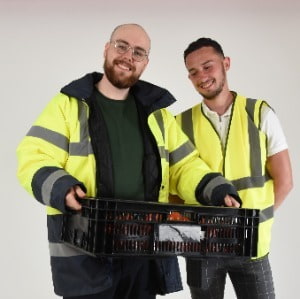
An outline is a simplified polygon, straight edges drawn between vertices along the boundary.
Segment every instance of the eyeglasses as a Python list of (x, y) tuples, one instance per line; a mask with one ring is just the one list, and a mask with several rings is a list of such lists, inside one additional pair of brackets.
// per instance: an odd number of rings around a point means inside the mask
[(113, 44), (115, 49), (116, 49), (117, 53), (121, 54), (125, 54), (130, 48), (132, 52), (132, 56), (135, 61), (140, 62), (144, 60), (148, 55), (146, 51), (146, 50), (143, 49), (138, 47), (132, 47), (126, 42), (121, 40), (117, 40), (115, 41), (111, 41), (111, 44)]

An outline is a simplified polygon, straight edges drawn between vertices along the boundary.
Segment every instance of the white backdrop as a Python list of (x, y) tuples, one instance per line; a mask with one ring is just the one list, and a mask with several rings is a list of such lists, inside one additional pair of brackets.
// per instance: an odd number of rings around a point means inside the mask
[[(58, 298), (53, 294), (49, 260), (44, 207), (39, 204), (22, 189), (16, 179), (16, 147), (46, 104), (64, 84), (91, 71), (102, 71), (102, 60), (103, 47), (114, 27), (122, 23), (132, 22), (142, 24), (153, 39), (149, 65), (142, 78), (169, 89), (179, 101), (170, 108), (176, 114), (201, 100), (187, 78), (182, 56), (183, 51), (190, 42), (201, 36), (212, 37), (220, 42), (226, 54), (231, 57), (231, 69), (229, 73), (230, 88), (250, 97), (266, 99), (275, 109), (281, 121), (289, 143), (294, 172), (295, 188), (276, 214), (270, 258), (272, 264), (278, 299), (298, 298), (299, 242), (298, 238), (299, 191), (298, 187), (299, 171), (298, 155), (300, 151), (297, 113), (299, 109), (300, 34), (300, 2), (295, 0), (257, 0), (245, 1), (241, 0), (215, 1), (188, 0), (179, 2), (172, 0), (130, 1), (54, 0), (50, 1), (26, 0), (0, 0), (0, 54), (1, 114), (0, 120), (1, 134), (0, 177), (2, 198), (0, 224), (1, 238), (0, 271), (0, 289), (1, 299)], [(186, 283), (183, 291), (163, 297), (167, 299), (190, 298)], [(225, 299), (235, 298), (232, 287), (228, 281)], [(185, 276), (184, 260), (180, 258), (183, 280)]]

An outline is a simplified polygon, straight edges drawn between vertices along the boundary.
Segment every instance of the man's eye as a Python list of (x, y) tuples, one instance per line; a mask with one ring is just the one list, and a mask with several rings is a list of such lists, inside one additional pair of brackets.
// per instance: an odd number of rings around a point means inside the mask
[(126, 46), (128, 45), (122, 44), (118, 44), (117, 46), (119, 50), (124, 51), (126, 51), (128, 47)]
[(144, 52), (139, 50), (135, 50), (134, 53), (135, 55), (139, 57), (142, 57), (146, 54)]

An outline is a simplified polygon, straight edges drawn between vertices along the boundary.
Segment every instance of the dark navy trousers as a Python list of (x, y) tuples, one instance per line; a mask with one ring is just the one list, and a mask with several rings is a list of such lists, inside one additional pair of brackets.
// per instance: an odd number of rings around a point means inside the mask
[(149, 260), (145, 258), (138, 259), (124, 258), (115, 258), (113, 261), (113, 283), (112, 287), (100, 293), (81, 296), (69, 297), (62, 297), (65, 299), (155, 299), (156, 296), (152, 290), (151, 292), (151, 282), (156, 278), (150, 277)]

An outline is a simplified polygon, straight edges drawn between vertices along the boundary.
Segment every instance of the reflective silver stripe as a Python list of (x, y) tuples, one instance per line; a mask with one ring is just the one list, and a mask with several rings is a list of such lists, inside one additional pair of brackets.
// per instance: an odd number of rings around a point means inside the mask
[(261, 153), (261, 147), (259, 135), (259, 132), (255, 123), (254, 122), (255, 105), (257, 102), (256, 100), (248, 98), (246, 102), (246, 109), (248, 116), (248, 133), (249, 139), (250, 161), (250, 167), (251, 175), (248, 177), (246, 177), (235, 180), (232, 181), (233, 185), (235, 186), (237, 190), (241, 190), (250, 188), (263, 187), (264, 185), (270, 178), (268, 174), (262, 176), (263, 170), (262, 172)]
[(80, 142), (73, 142), (69, 143), (69, 139), (65, 136), (59, 133), (40, 126), (33, 126), (28, 132), (27, 136), (30, 136), (40, 138), (58, 147), (67, 152), (71, 155), (76, 156), (88, 156), (89, 154), (93, 154), (92, 146), (89, 140), (88, 123), (86, 106), (82, 101), (78, 101), (78, 120), (80, 124)]
[[(161, 158), (165, 158), (169, 163), (170, 161), (170, 166), (171, 166), (178, 162), (189, 154), (194, 151), (194, 147), (190, 141), (188, 141), (182, 145), (171, 153), (167, 150), (161, 146), (158, 147)], [(158, 110), (153, 113), (161, 132), (164, 142), (165, 140), (165, 130), (162, 113), (161, 110)]]
[(83, 156), (88, 156), (88, 155), (93, 153), (91, 144), (89, 141), (88, 119), (87, 114), (87, 108), (83, 101), (78, 101), (78, 118), (80, 125), (80, 141), (77, 143), (70, 143), (70, 147), (69, 152), (70, 155)]
[(248, 98), (246, 102), (246, 110), (248, 113), (248, 129), (249, 141), (250, 157), (250, 161), (251, 177), (255, 178), (256, 177), (260, 177), (263, 173), (262, 169), (261, 156), (261, 148), (259, 134), (257, 127), (254, 122), (254, 116), (255, 106), (256, 100)]
[(165, 131), (163, 119), (161, 110), (158, 110), (153, 113), (153, 114), (157, 122), (161, 132), (163, 139), (164, 141), (165, 139)]
[(250, 188), (263, 187), (264, 185), (270, 178), (268, 175), (264, 175), (266, 176), (252, 177), (246, 177), (231, 181), (238, 191), (241, 190)]
[(188, 137), (193, 144), (195, 144), (194, 134), (193, 123), (192, 113), (192, 109), (190, 109), (182, 113), (181, 117), (182, 119), (182, 129)]
[(265, 209), (260, 211), (259, 218), (260, 218), (259, 221), (261, 223), (270, 219), (274, 217), (274, 206), (271, 206)]
[(68, 139), (63, 135), (54, 131), (38, 126), (33, 126), (29, 131), (26, 136), (36, 137), (44, 140), (64, 150), (64, 151), (68, 151), (69, 143)]
[(158, 147), (159, 153), (161, 158), (164, 159), (162, 158), (166, 159), (167, 162), (169, 162), (169, 154), (168, 149), (167, 151), (164, 147), (160, 146)]
[(49, 175), (48, 177), (43, 183), (41, 189), (42, 196), (42, 200), (45, 204), (50, 206), (50, 202), (51, 194), (53, 186), (57, 180), (64, 176), (65, 176), (69, 175), (64, 171), (62, 170), (58, 170)]
[(170, 166), (174, 165), (175, 164), (180, 161), (195, 150), (195, 149), (193, 145), (190, 140), (188, 140), (178, 148), (170, 153)]
[(63, 243), (55, 243), (49, 242), (49, 247), (50, 255), (53, 257), (71, 257), (76, 256), (83, 255), (85, 254), (81, 251), (77, 249), (67, 245)]
[(75, 156), (88, 156), (89, 154), (93, 154), (93, 152), (91, 142), (87, 141), (89, 143), (84, 142), (74, 143), (70, 143), (69, 152), (70, 155)]
[(209, 182), (204, 189), (203, 195), (205, 199), (206, 199), (210, 200), (212, 197), (212, 193), (215, 187), (224, 184), (225, 182), (227, 183), (231, 183), (226, 181), (225, 180), (221, 175), (210, 180)]
[[(160, 129), (163, 139), (164, 143), (165, 141), (165, 130), (162, 113), (161, 110), (158, 110), (153, 113), (153, 114)], [(161, 158), (164, 159), (166, 159), (167, 162), (169, 162), (169, 151), (165, 148), (162, 146), (158, 146), (159, 153)]]

